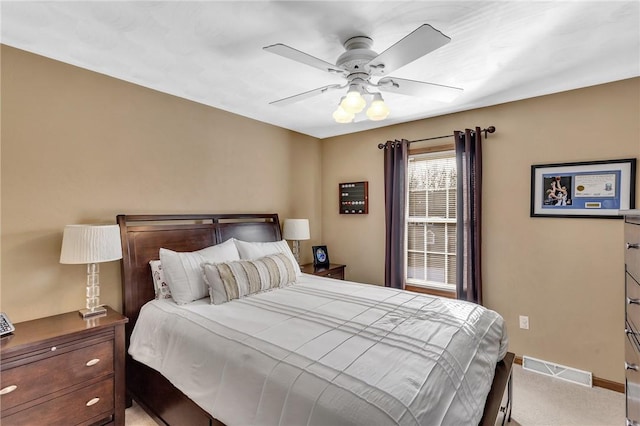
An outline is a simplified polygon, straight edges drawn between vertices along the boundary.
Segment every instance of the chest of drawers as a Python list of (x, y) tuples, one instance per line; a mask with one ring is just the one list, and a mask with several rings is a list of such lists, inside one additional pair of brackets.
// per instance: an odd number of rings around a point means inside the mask
[(106, 316), (84, 320), (75, 312), (15, 324), (16, 331), (0, 341), (0, 416), (2, 425), (62, 424), (75, 425), (124, 425), (124, 325), (128, 319), (108, 308)]
[(627, 426), (640, 426), (640, 215), (627, 215), (625, 219), (625, 332), (626, 336), (625, 343), (625, 372), (626, 412)]

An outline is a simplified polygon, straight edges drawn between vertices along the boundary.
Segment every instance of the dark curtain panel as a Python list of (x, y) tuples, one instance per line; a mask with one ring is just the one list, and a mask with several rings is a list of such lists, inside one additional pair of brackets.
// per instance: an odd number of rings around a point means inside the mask
[(389, 141), (385, 144), (384, 151), (385, 211), (386, 232), (385, 253), (385, 286), (403, 289), (405, 280), (404, 265), (405, 215), (406, 193), (406, 179), (408, 159), (408, 151), (409, 141), (403, 140)]
[(474, 131), (467, 129), (463, 132), (459, 131), (454, 131), (457, 166), (457, 245), (456, 249), (457, 261), (457, 298), (482, 304), (481, 251), (481, 197), (482, 175), (481, 129), (477, 126)]

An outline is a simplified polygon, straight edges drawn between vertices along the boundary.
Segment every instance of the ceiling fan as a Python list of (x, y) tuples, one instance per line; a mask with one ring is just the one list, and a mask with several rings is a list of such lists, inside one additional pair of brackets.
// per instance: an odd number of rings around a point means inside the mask
[(461, 93), (461, 88), (393, 77), (388, 75), (401, 67), (449, 43), (451, 39), (428, 24), (424, 24), (419, 27), (383, 52), (379, 54), (371, 49), (374, 40), (366, 36), (357, 36), (347, 39), (343, 44), (345, 51), (337, 59), (335, 65), (283, 44), (276, 44), (264, 47), (264, 50), (345, 78), (346, 83), (329, 85), (271, 102), (270, 104), (283, 106), (298, 102), (329, 91), (348, 87), (348, 92), (333, 115), (337, 122), (351, 122), (356, 114), (363, 110), (366, 102), (362, 95), (372, 95), (373, 99), (366, 116), (373, 120), (381, 120), (387, 117), (389, 110), (385, 104), (380, 91), (394, 92), (405, 95), (425, 97), (440, 101), (449, 102)]

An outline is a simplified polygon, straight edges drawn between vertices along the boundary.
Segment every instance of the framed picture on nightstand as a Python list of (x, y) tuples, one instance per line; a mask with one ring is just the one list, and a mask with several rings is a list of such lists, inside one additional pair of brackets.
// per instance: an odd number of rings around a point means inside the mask
[(322, 246), (312, 246), (313, 256), (313, 262), (314, 266), (328, 266), (330, 262), (329, 261), (328, 251), (326, 246), (322, 245)]

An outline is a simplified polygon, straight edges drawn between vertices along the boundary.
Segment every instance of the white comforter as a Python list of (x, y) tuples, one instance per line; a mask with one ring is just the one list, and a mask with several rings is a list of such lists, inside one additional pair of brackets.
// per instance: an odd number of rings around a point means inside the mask
[(169, 300), (154, 300), (143, 307), (132, 335), (129, 351), (133, 358), (159, 371), (179, 389), (212, 415), (229, 426), (236, 425), (478, 425), (492, 380), (496, 363), (506, 354), (507, 339), (502, 316), (478, 305), (375, 286), (304, 275), (294, 285), (218, 305), (210, 305), (207, 298), (181, 307)]

